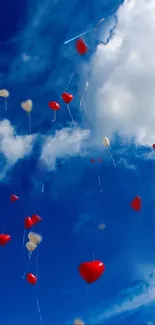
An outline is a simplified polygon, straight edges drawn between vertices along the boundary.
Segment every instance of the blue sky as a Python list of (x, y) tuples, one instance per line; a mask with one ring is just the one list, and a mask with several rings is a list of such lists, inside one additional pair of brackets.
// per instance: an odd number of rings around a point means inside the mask
[[(154, 86), (155, 79), (154, 46), (153, 40), (155, 28), (154, 16), (155, 6), (153, 0), (147, 2), (143, 0), (117, 1), (118, 0), (87, 1), (83, 9), (83, 2), (76, 1), (47, 0), (43, 2), (38, 0), (21, 2), (16, 0), (10, 4), (7, 0), (1, 2), (0, 39), (0, 86), (9, 90), (8, 109), (5, 110), (4, 99), (0, 101), (1, 110), (0, 115), (0, 191), (1, 195), (0, 226), (1, 232), (8, 232), (12, 237), (12, 241), (5, 247), (1, 247), (1, 266), (0, 270), (1, 300), (0, 324), (38, 324), (40, 320), (36, 300), (38, 298), (44, 324), (72, 324), (76, 316), (88, 324), (145, 324), (150, 321), (155, 322), (154, 306), (155, 292), (154, 274), (150, 276), (154, 266), (155, 255), (154, 222), (155, 191), (154, 180), (154, 152), (151, 145), (155, 142), (154, 125), (155, 114), (153, 108), (155, 103)], [(39, 248), (39, 256), (34, 252), (30, 263), (27, 251), (23, 244), (24, 218), (36, 213), (44, 219), (32, 229), (42, 234), (43, 240)], [(89, 286), (78, 275), (78, 265), (83, 262), (92, 260), (94, 256), (105, 263), (106, 270), (100, 280)], [(64, 46), (65, 41), (95, 26), (99, 20), (104, 17), (105, 21), (99, 33), (89, 33), (84, 38), (89, 48), (88, 54), (83, 58), (76, 54), (74, 41)], [(61, 94), (65, 89), (72, 74), (72, 79), (67, 91), (75, 96), (70, 106), (75, 124), (72, 123), (65, 104), (61, 101)], [(28, 117), (19, 104), (29, 98), (33, 100), (31, 119), (32, 133), (28, 136)], [(39, 267), (38, 287), (32, 288), (23, 277), (25, 272), (36, 273)], [(52, 123), (53, 113), (48, 106), (48, 101), (57, 101), (61, 104), (56, 123)], [(138, 213), (131, 209), (130, 203), (137, 194), (142, 198), (142, 210)], [(106, 135), (111, 141), (111, 151), (116, 163), (115, 168), (107, 151), (103, 146), (102, 139)], [(8, 200), (12, 193), (17, 194), (21, 199), (13, 204)], [(107, 224), (104, 232), (98, 228), (99, 224)], [(80, 105), (80, 100), (83, 95), (85, 107)], [(90, 163), (91, 158), (95, 159), (95, 164)], [(102, 158), (102, 163), (98, 163), (98, 158)], [(84, 90), (88, 82), (88, 90)], [(98, 176), (101, 182), (99, 186)]]

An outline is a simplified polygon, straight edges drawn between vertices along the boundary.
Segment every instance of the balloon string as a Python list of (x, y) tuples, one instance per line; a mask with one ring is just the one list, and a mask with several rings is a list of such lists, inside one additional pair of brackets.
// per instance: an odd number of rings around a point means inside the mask
[(24, 230), (23, 239), (23, 247), (25, 243), (26, 232), (26, 229)]
[(24, 280), (26, 273), (26, 271), (25, 271), (22, 277), (22, 280)]
[(56, 111), (54, 111), (53, 123), (54, 122), (56, 122)]
[[(39, 315), (40, 320), (40, 324), (42, 325), (43, 321), (40, 307), (39, 302), (39, 300), (37, 296), (37, 292), (36, 294), (36, 302)], [(38, 262), (39, 256), (39, 250), (37, 246), (37, 250), (36, 263), (36, 271), (37, 269), (36, 276), (38, 280), (39, 272), (39, 266)], [(37, 281), (36, 289), (37, 291), (38, 283)]]
[(27, 265), (25, 267), (25, 271), (23, 275), (22, 279), (24, 279), (27, 272), (28, 267), (31, 261), (31, 260), (30, 256), (29, 259), (25, 265)]
[(44, 193), (44, 184), (42, 184), (42, 193)]
[(83, 96), (82, 96), (80, 100), (80, 105), (81, 111), (83, 109), (86, 115), (88, 116), (88, 114), (85, 104)]
[(111, 146), (109, 146), (110, 149), (113, 154), (114, 152)]
[(73, 123), (75, 123), (75, 121), (74, 120), (71, 112), (68, 104), (67, 105), (68, 112), (70, 116)]
[(84, 98), (83, 100), (83, 104), (84, 110), (86, 115), (88, 116), (88, 113), (85, 105)]
[(102, 191), (102, 187), (101, 180), (98, 174), (98, 179), (100, 190), (101, 193)]
[(113, 157), (111, 153), (109, 148), (107, 147), (108, 152), (112, 160), (114, 167), (116, 167), (116, 165)]
[(33, 251), (28, 251), (29, 262), (30, 260), (31, 262), (32, 252)]
[(64, 42), (64, 44), (67, 44), (72, 41), (78, 38), (79, 38), (84, 35), (88, 33), (89, 33), (89, 32), (94, 30), (94, 27), (92, 28), (87, 31), (85, 31), (85, 32), (78, 35), (72, 38), (67, 41)]
[(8, 107), (7, 106), (7, 100), (5, 98), (5, 108), (6, 112)]
[(71, 82), (74, 75), (74, 74), (73, 72), (66, 87), (64, 91), (66, 91), (68, 88)]
[[(26, 247), (24, 247), (26, 234), (26, 229), (24, 229), (23, 240), (23, 249)], [(25, 271), (22, 277), (22, 279), (24, 279), (26, 274), (26, 271)], [(26, 269), (27, 271), (27, 267), (29, 263), (29, 260), (26, 264)]]
[(37, 246), (37, 250), (36, 263), (37, 276), (38, 278), (39, 272), (39, 267), (38, 262), (39, 254), (39, 250)]
[(29, 113), (28, 116), (28, 124), (29, 130), (29, 134), (31, 134), (31, 113)]
[(43, 324), (43, 319), (42, 318), (41, 311), (39, 303), (39, 300), (37, 296), (36, 295), (36, 299), (37, 309), (39, 314), (40, 322), (41, 325)]
[(84, 109), (83, 108), (83, 104), (82, 106), (83, 102), (83, 95), (80, 100), (80, 110)]

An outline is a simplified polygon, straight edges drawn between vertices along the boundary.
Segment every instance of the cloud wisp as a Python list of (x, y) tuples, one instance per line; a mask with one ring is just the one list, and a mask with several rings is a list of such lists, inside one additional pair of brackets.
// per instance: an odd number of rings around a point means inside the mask
[(120, 316), (121, 318), (126, 313), (132, 313), (141, 308), (145, 307), (145, 308), (149, 306), (150, 304), (155, 303), (155, 281), (154, 274), (151, 278), (150, 276), (148, 281), (138, 281), (135, 284), (130, 286), (130, 287), (119, 294), (116, 300), (116, 302), (107, 308), (102, 312), (101, 311), (101, 305), (97, 311), (97, 308), (95, 313), (89, 320), (97, 324), (100, 324), (107, 321)]

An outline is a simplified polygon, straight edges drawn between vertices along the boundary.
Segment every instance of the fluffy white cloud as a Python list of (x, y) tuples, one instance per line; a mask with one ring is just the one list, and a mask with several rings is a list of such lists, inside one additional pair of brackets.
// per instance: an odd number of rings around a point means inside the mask
[[(53, 136), (43, 136), (44, 140), (40, 157), (42, 161), (44, 161), (50, 171), (55, 169), (56, 161), (57, 159), (62, 158), (66, 159), (72, 156), (80, 155), (85, 153), (87, 149), (87, 141), (90, 134), (90, 130), (83, 130), (79, 128), (65, 128), (58, 131), (57, 130)], [(8, 120), (3, 120), (0, 124), (0, 154), (4, 157), (5, 161), (3, 159), (0, 164), (0, 180), (4, 179), (7, 173), (14, 165), (18, 160), (23, 158), (31, 154), (34, 146), (37, 135), (16, 135), (15, 129)]]
[(6, 159), (9, 165), (14, 165), (19, 159), (23, 158), (31, 153), (33, 147), (33, 143), (35, 136), (33, 135), (26, 135), (22, 136), (20, 135), (16, 135), (14, 127), (11, 124), (8, 120), (3, 120), (0, 124), (0, 152)]
[(55, 135), (53, 136), (48, 136), (46, 140), (43, 145), (42, 152), (40, 157), (48, 166), (49, 170), (51, 170), (55, 169), (56, 161), (56, 160), (60, 158), (64, 158), (66, 159), (72, 156), (76, 156), (82, 154), (85, 147), (85, 141), (89, 138), (90, 132), (89, 130), (83, 130), (79, 128), (64, 128), (59, 131), (56, 131)]
[(108, 45), (99, 45), (89, 65), (91, 71), (91, 75), (89, 81), (89, 86), (85, 100), (86, 105), (90, 109), (89, 114), (93, 114), (93, 123), (98, 143), (100, 137), (105, 136), (112, 138), (113, 132), (118, 132), (123, 136), (130, 138), (135, 137), (136, 144), (149, 145), (155, 142), (155, 61), (154, 57), (155, 49), (154, 37), (155, 33), (155, 0), (131, 0), (125, 2), (119, 9), (117, 14), (118, 18), (117, 26), (112, 39)]

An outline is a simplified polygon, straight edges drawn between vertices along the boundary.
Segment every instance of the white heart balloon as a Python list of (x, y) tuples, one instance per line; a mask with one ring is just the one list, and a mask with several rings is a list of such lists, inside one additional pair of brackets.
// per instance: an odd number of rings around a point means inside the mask
[(42, 236), (36, 233), (32, 232), (31, 231), (28, 235), (29, 240), (34, 244), (36, 245), (40, 244), (40, 243), (42, 240), (43, 239)]
[(85, 325), (83, 321), (80, 319), (75, 319), (74, 321), (74, 325)]
[(106, 137), (104, 137), (103, 140), (103, 144), (106, 148), (107, 147), (110, 145), (110, 142), (108, 138)]
[(27, 247), (28, 251), (32, 252), (33, 251), (37, 248), (37, 245), (32, 242), (27, 242), (26, 245), (26, 249)]
[(32, 105), (33, 107), (32, 99), (31, 101), (30, 99), (26, 101), (21, 103), (21, 104), (22, 110), (23, 108), (26, 112), (30, 113), (32, 110)]
[(0, 97), (8, 98), (9, 96), (9, 94), (8, 90), (4, 89), (1, 89), (0, 92)]
[(98, 227), (100, 230), (104, 230), (106, 227), (106, 225), (104, 224), (99, 224)]

